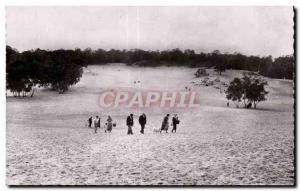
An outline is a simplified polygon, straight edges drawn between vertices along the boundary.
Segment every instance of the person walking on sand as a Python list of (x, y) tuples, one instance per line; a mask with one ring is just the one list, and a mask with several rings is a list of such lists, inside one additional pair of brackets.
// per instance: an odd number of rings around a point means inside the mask
[(168, 133), (169, 121), (168, 123), (169, 115), (168, 113), (164, 118), (162, 124), (161, 128), (160, 133), (163, 131), (167, 131), (165, 132)]
[(111, 116), (108, 116), (107, 123), (107, 130), (106, 128), (105, 132), (111, 132), (112, 130), (112, 120)]
[(173, 130), (176, 134), (177, 126), (180, 122), (178, 118), (178, 116), (179, 115), (175, 114), (172, 119), (172, 125), (173, 127), (172, 132), (173, 134)]
[(92, 124), (93, 120), (91, 116), (88, 120), (88, 127), (91, 128), (92, 128)]
[(97, 133), (97, 129), (100, 128), (100, 120), (99, 116), (96, 116), (95, 121), (94, 119), (94, 123), (95, 133)]
[(141, 129), (140, 133), (144, 134), (144, 130), (146, 122), (147, 122), (146, 117), (147, 116), (143, 113), (144, 114), (140, 115), (139, 120), (139, 124), (141, 125)]
[(127, 118), (126, 123), (128, 127), (128, 132), (127, 133), (128, 135), (132, 135), (133, 134), (132, 129), (133, 124), (134, 126), (133, 115), (134, 114), (130, 114)]

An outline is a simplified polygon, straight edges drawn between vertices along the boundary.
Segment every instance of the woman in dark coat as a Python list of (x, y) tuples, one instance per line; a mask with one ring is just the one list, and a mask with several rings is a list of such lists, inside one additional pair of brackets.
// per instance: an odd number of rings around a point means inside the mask
[(164, 117), (161, 128), (160, 133), (163, 131), (166, 131), (167, 134), (168, 132), (167, 133), (169, 125), (168, 118), (169, 120), (169, 114), (168, 114)]
[(112, 120), (111, 116), (108, 116), (107, 123), (107, 130), (106, 128), (105, 133), (106, 131), (111, 132), (112, 130)]

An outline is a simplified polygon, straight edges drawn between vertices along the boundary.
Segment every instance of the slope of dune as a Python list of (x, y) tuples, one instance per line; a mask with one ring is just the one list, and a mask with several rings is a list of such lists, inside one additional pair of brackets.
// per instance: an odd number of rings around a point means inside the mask
[[(267, 101), (259, 104), (257, 110), (251, 109), (235, 108), (234, 104), (230, 102), (230, 107), (225, 106), (227, 101), (221, 85), (207, 86), (193, 85), (202, 79), (194, 78), (195, 69), (180, 67), (163, 67), (153, 68), (129, 67), (122, 64), (103, 66), (90, 66), (85, 69), (82, 80), (65, 94), (59, 94), (48, 90), (40, 89), (33, 98), (7, 98), (7, 184), (12, 185), (116, 185), (130, 184), (135, 185), (288, 185), (294, 185), (294, 135), (293, 82), (288, 80), (266, 79), (269, 84)], [(133, 91), (149, 90), (170, 91), (185, 91), (187, 87), (199, 95), (200, 107), (192, 109), (162, 108), (101, 108), (98, 102), (100, 93), (109, 90), (117, 91), (129, 88)], [(100, 115), (102, 125), (109, 114), (117, 125), (111, 133), (105, 133), (102, 127), (96, 135), (93, 130), (85, 126), (87, 117)], [(167, 113), (178, 113), (181, 121), (177, 133), (157, 133), (152, 130), (159, 128), (163, 117)], [(233, 77), (240, 76), (243, 71), (229, 70), (219, 77), (213, 70), (208, 70), (211, 81), (217, 78), (222, 82), (228, 83)], [(126, 135), (126, 116), (132, 112), (135, 116), (134, 135), (130, 136)], [(138, 115), (143, 112), (147, 113), (147, 123), (144, 135), (139, 134)]]

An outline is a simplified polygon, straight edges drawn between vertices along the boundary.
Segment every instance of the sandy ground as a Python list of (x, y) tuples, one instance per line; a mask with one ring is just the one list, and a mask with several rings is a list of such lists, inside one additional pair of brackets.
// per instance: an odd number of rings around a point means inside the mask
[[(81, 81), (67, 93), (62, 95), (46, 90), (41, 90), (32, 98), (7, 98), (7, 184), (12, 185), (145, 185), (294, 185), (294, 158), (293, 111), (292, 82), (285, 80), (274, 80), (268, 79), (270, 93), (266, 102), (258, 105), (259, 109), (239, 109), (232, 106), (227, 108), (224, 93), (220, 94), (218, 90), (212, 87), (193, 87), (190, 82), (200, 80), (194, 79), (193, 74), (196, 69), (178, 68), (131, 68), (120, 65), (111, 66), (91, 66), (87, 68)], [(102, 110), (97, 103), (100, 93), (106, 89), (113, 88), (160, 89), (184, 89), (187, 85), (200, 94), (201, 106), (195, 110), (128, 109), (122, 108), (116, 110)], [(85, 127), (85, 120), (91, 115), (99, 115), (103, 123), (109, 114), (118, 125), (111, 133), (104, 133), (103, 127), (96, 135), (93, 130)], [(181, 121), (176, 134), (168, 133), (153, 133), (153, 128), (160, 127), (163, 116), (166, 112), (171, 113), (177, 112)], [(135, 114), (134, 136), (126, 136), (125, 118), (131, 112)], [(148, 121), (144, 135), (140, 135), (137, 123), (137, 115), (143, 112), (147, 113)], [(242, 72), (241, 71), (227, 71), (220, 79), (226, 82)], [(133, 84), (133, 80), (140, 80), (141, 84)]]

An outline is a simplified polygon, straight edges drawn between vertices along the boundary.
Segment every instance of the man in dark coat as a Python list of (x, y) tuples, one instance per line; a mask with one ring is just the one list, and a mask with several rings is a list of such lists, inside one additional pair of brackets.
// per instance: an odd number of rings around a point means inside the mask
[(100, 117), (98, 116), (97, 115), (94, 121), (95, 134), (96, 132), (97, 134), (97, 129), (100, 128)]
[(91, 116), (88, 120), (88, 127), (91, 128), (92, 128), (92, 118)]
[(177, 115), (176, 113), (172, 119), (172, 125), (173, 127), (172, 132), (173, 134), (173, 130), (176, 134), (177, 127), (177, 123), (178, 125), (180, 121), (179, 120)]
[(134, 114), (131, 114), (127, 117), (126, 124), (128, 127), (128, 133), (126, 134), (130, 135), (131, 134), (132, 135), (133, 134), (132, 129), (133, 124), (134, 126), (133, 115)]
[(143, 112), (142, 116), (141, 114), (139, 118), (139, 123), (141, 126), (141, 131), (139, 131), (143, 134), (144, 134), (144, 130), (146, 122), (146, 116)]

